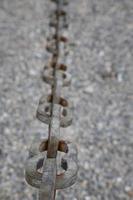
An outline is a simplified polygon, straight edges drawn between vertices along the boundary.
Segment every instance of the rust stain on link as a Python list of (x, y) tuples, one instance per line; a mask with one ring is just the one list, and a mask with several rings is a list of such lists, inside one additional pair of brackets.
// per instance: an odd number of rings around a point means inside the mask
[[(58, 146), (58, 151), (65, 152), (63, 153), (68, 153), (68, 145), (67, 144), (69, 143), (64, 140), (60, 140)], [(39, 151), (42, 152), (46, 151), (48, 148), (48, 140), (43, 140), (45, 141), (42, 141), (39, 147)]]
[(52, 101), (55, 105), (55, 103), (58, 104), (62, 105), (64, 107), (68, 107), (69, 105), (68, 101), (67, 100), (63, 98), (58, 96), (54, 96), (54, 103), (53, 100), (53, 93), (52, 95), (48, 95), (47, 100), (48, 102), (52, 103)]
[(55, 12), (54, 13), (59, 16), (65, 16), (66, 15), (66, 11), (62, 10), (55, 10)]
[(55, 68), (56, 65), (56, 69), (61, 69), (59, 70), (66, 71), (67, 70), (67, 66), (63, 63), (57, 64), (57, 66), (54, 60), (50, 60), (47, 65), (44, 66), (44, 70), (46, 67), (46, 69), (51, 68)]
[(68, 42), (68, 38), (64, 36), (59, 36), (55, 34), (53, 37), (54, 39), (65, 43)]

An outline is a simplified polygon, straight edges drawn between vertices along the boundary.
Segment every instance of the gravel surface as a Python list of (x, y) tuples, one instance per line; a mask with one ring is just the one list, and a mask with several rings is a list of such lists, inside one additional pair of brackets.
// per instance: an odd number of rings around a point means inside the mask
[[(57, 199), (62, 200), (126, 200), (133, 199), (133, 98), (133, 36), (133, 0), (76, 0), (70, 2), (68, 10), (69, 16), (69, 24), (70, 52), (68, 62), (73, 79), (71, 87), (67, 93), (74, 104), (73, 126), (61, 131), (61, 135), (77, 144), (78, 150), (79, 170), (77, 183), (70, 188), (58, 192)], [(0, 200), (27, 200), (36, 199), (36, 191), (25, 183), (24, 176), (24, 167), (27, 157), (29, 147), (34, 138), (47, 136), (47, 126), (38, 121), (35, 116), (36, 110), (40, 96), (47, 93), (48, 87), (42, 81), (40, 77), (41, 71), (48, 58), (48, 55), (45, 50), (46, 38), (49, 33), (48, 26), (49, 18), (49, 14), (52, 9), (50, 0), (0, 0), (0, 139)]]

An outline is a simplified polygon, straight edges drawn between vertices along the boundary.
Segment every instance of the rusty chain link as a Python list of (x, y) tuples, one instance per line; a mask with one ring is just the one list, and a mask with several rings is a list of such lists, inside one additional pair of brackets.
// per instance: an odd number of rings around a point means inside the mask
[[(51, 94), (43, 95), (40, 100), (36, 115), (40, 121), (49, 125), (48, 139), (42, 140), (37, 141), (32, 144), (29, 153), (29, 157), (26, 164), (25, 171), (25, 178), (28, 184), (34, 187), (39, 189), (39, 194), (38, 196), (39, 200), (54, 200), (56, 195), (56, 189), (63, 189), (69, 187), (75, 183), (77, 175), (78, 168), (77, 163), (77, 150), (75, 145), (68, 141), (60, 140), (60, 127), (68, 127), (72, 122), (72, 103), (67, 101), (62, 95), (63, 87), (69, 86), (71, 82), (71, 75), (67, 71), (67, 67), (64, 63), (60, 62), (65, 60), (68, 54), (67, 44), (68, 38), (62, 34), (63, 30), (68, 28), (67, 16), (66, 7), (68, 4), (68, 0), (51, 0), (55, 5), (56, 9), (52, 12), (51, 19), (49, 25), (50, 26), (52, 35), (47, 38), (47, 43), (46, 50), (52, 54), (52, 58), (44, 68), (43, 70), (42, 77), (45, 82), (51, 86)], [(58, 170), (58, 152), (64, 152), (63, 156), (60, 161), (60, 165), (62, 169), (60, 173)]]

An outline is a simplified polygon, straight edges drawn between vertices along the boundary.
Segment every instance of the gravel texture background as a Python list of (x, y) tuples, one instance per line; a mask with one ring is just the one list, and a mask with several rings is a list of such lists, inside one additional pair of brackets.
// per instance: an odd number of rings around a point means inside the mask
[[(70, 139), (77, 144), (78, 150), (79, 170), (77, 183), (71, 188), (58, 192), (57, 199), (62, 200), (126, 200), (133, 199), (133, 86), (133, 4), (132, 0), (76, 0), (70, 2), (68, 9), (69, 19), (69, 24), (70, 52), (68, 61), (73, 79), (71, 87), (67, 93), (69, 97), (74, 103), (74, 108), (73, 125), (64, 131), (60, 131), (62, 136)], [(48, 56), (45, 50), (46, 38), (49, 32), (48, 30), (49, 14), (52, 8), (52, 3), (48, 0), (0, 0), (0, 200), (27, 200), (36, 199), (36, 191), (25, 183), (24, 176), (24, 167), (28, 153), (28, 148), (35, 137), (39, 137), (47, 136), (47, 127), (35, 118), (35, 114), (40, 96), (46, 93), (48, 88), (43, 82), (40, 77), (41, 71), (48, 58)]]

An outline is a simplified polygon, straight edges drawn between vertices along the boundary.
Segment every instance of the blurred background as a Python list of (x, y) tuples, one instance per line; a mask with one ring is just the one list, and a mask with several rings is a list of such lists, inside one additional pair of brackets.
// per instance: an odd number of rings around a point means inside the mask
[[(60, 200), (133, 200), (133, 65), (133, 0), (75, 0), (70, 2), (68, 7), (69, 23), (69, 55), (67, 61), (69, 71), (72, 75), (72, 84), (67, 94), (74, 105), (73, 121), (73, 125), (61, 132), (62, 137), (69, 139), (77, 145), (78, 149), (79, 170), (77, 183), (70, 188), (58, 192), (57, 199)], [(48, 55), (45, 50), (46, 38), (49, 33), (48, 26), (52, 3), (48, 0), (0, 0), (0, 200), (29, 200), (36, 199), (36, 191), (25, 183), (24, 176), (24, 168), (28, 153), (28, 148), (35, 137), (42, 137), (47, 136), (47, 126), (37, 120), (35, 116), (39, 100), (42, 95), (46, 93), (48, 87), (41, 79), (41, 72), (48, 59)]]

